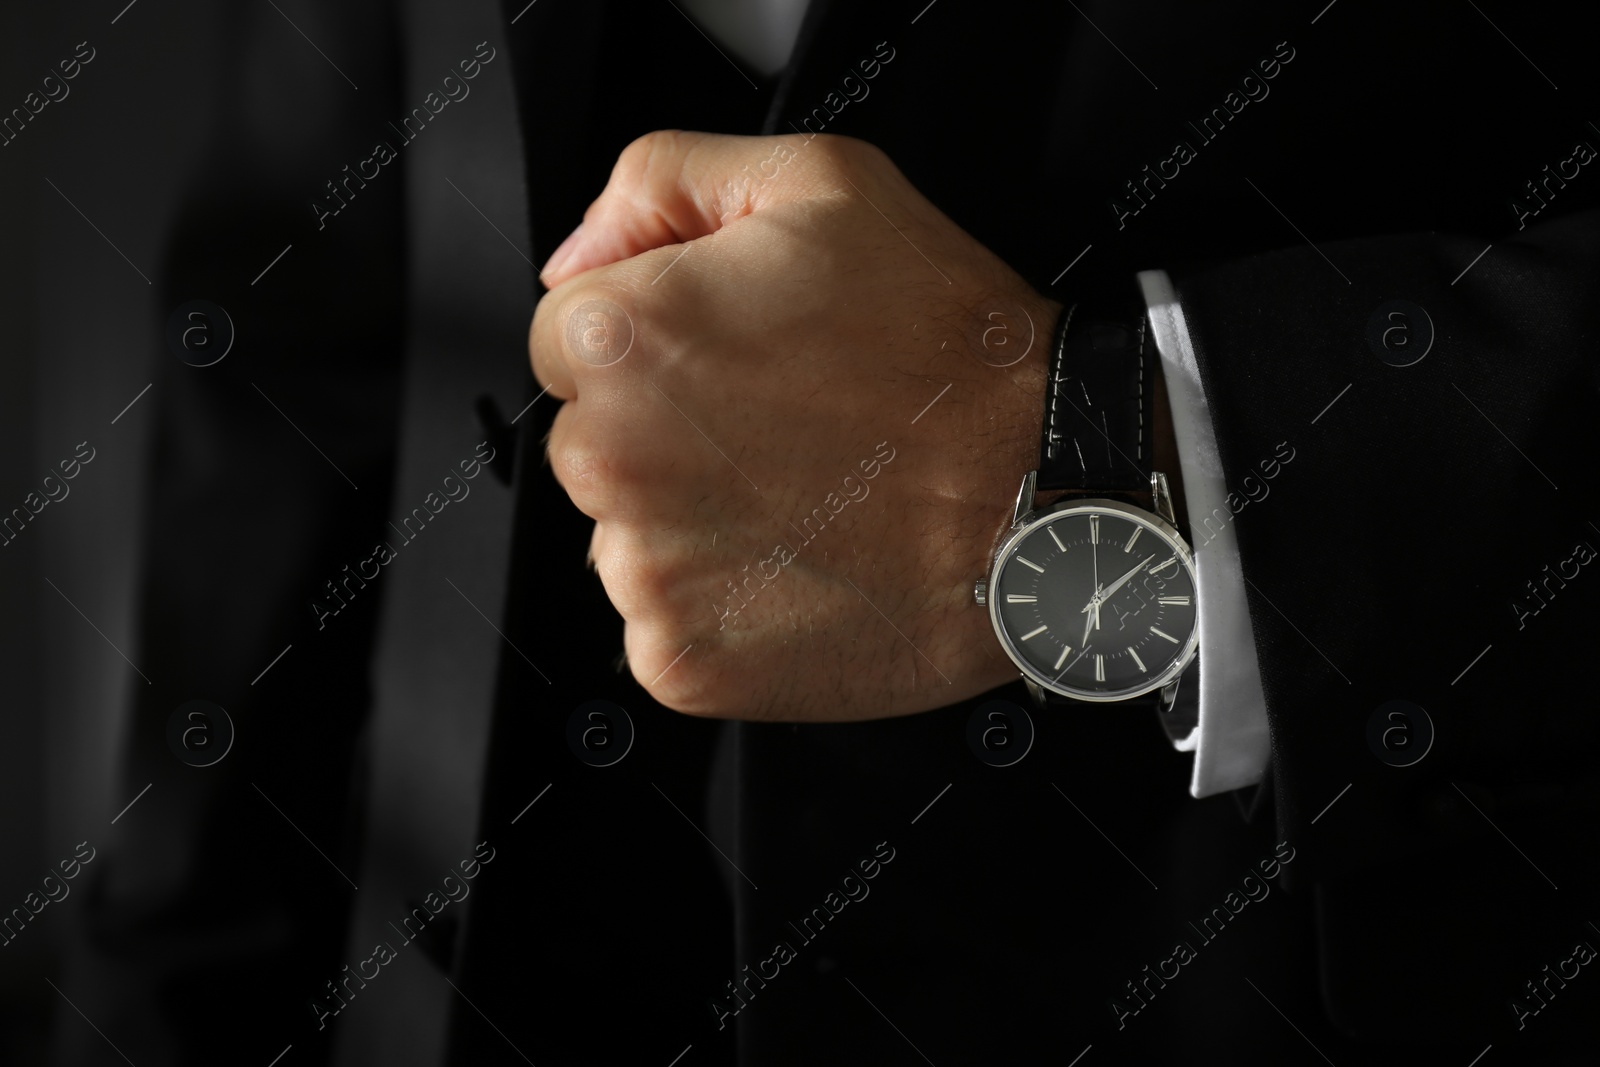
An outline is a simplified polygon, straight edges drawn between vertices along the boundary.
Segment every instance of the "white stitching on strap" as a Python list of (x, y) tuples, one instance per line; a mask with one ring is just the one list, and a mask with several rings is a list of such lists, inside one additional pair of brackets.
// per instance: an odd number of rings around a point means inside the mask
[(1055, 373), (1049, 383), (1050, 389), (1050, 404), (1048, 414), (1047, 437), (1047, 459), (1056, 459), (1056, 444), (1059, 439), (1055, 429), (1055, 424), (1057, 400), (1064, 370), (1064, 356), (1065, 342), (1076, 307), (1075, 303), (1065, 311), (1067, 317), (1061, 328), (1061, 341), (1055, 353)]
[(1142, 451), (1144, 425), (1143, 410), (1143, 397), (1145, 358), (1145, 345), (1147, 333), (1148, 314), (1140, 315), (1139, 324), (1139, 343), (1137, 349), (1138, 371), (1138, 438), (1136, 450), (1136, 454), (1140, 460), (1144, 459)]

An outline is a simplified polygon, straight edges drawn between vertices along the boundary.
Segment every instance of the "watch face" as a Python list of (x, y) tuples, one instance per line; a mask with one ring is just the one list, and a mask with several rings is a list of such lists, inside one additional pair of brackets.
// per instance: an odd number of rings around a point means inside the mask
[(1001, 547), (987, 589), (990, 612), (1005, 649), (1026, 675), (1049, 690), (1085, 700), (1118, 700), (1144, 693), (1173, 681), (1193, 657), (1197, 636), (1196, 583), (1189, 549), (1172, 527), (1154, 514), (1110, 500), (1089, 500), (1054, 506), (1030, 517)]

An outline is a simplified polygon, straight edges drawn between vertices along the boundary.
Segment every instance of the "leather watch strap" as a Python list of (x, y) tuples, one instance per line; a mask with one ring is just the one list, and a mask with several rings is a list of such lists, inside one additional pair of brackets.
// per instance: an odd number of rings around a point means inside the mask
[[(1154, 385), (1151, 344), (1147, 344), (1148, 323), (1142, 304), (1131, 300), (1125, 306), (1105, 308), (1113, 314), (1088, 311), (1080, 305), (1066, 305), (1057, 323), (1049, 360), (1045, 411), (1036, 491), (1063, 490), (1100, 493), (1147, 493), (1150, 488), (1150, 464)], [(1188, 735), (1196, 718), (1192, 698), (1199, 686), (1190, 685), (1191, 703), (1162, 718), (1170, 739)], [(1122, 707), (1159, 707), (1159, 691), (1123, 701)], [(1072, 705), (1077, 702), (1044, 689), (1040, 691), (1047, 706)]]
[(1065, 306), (1058, 321), (1051, 350), (1037, 487), (1040, 491), (1065, 490), (1108, 492), (1140, 492), (1149, 490), (1153, 389), (1151, 345), (1147, 344), (1147, 320), (1141, 305), (1131, 303), (1110, 316), (1075, 305)]

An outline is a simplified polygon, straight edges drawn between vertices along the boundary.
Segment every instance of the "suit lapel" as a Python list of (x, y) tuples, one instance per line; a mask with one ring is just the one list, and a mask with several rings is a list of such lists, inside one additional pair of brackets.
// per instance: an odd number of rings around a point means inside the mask
[(505, 647), (493, 629), (504, 610), (513, 497), (505, 473), (515, 445), (505, 423), (523, 406), (529, 373), (521, 352), (534, 299), (510, 54), (495, 0), (461, 0), (448, 6), (404, 0), (399, 6), (406, 59), (394, 145), (405, 169), (408, 248), (405, 396), (401, 416), (401, 447), (387, 536), (395, 558), (384, 565), (372, 718), (364, 744), (365, 838), (356, 904), (343, 961), (360, 968), (380, 942), (417, 960), (381, 971), (384, 1009), (344, 1012), (337, 1024), (335, 1063), (441, 1063), (455, 994), (441, 978), (453, 973), (458, 933), (470, 902), (443, 904), (443, 880), (474, 855), (497, 661)]

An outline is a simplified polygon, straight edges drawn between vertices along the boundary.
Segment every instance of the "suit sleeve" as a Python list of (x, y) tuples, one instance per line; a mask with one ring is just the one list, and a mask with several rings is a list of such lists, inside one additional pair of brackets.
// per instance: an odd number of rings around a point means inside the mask
[[(1322, 983), (1333, 1017), (1357, 1034), (1442, 1035), (1474, 1010), (1505, 1016), (1519, 978), (1514, 961), (1539, 944), (1562, 945), (1590, 928), (1557, 906), (1595, 888), (1595, 850), (1574, 848), (1594, 818), (1596, 718), (1581, 711), (1597, 628), (1592, 606), (1600, 587), (1600, 506), (1597, 331), (1600, 327), (1600, 211), (1586, 211), (1528, 229), (1506, 241), (1423, 233), (1297, 247), (1175, 275), (1215, 428), (1225, 480), (1244, 503), (1234, 520), (1270, 726), (1280, 836), (1307, 857), (1294, 873), (1311, 878), (1323, 912)], [(1470, 931), (1476, 947), (1466, 967), (1422, 973)]]

